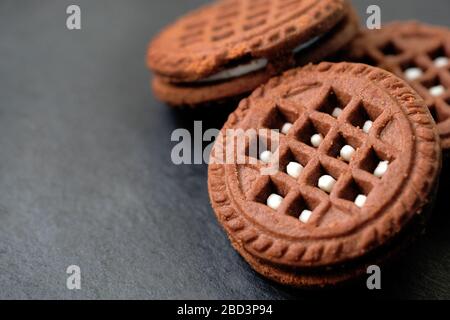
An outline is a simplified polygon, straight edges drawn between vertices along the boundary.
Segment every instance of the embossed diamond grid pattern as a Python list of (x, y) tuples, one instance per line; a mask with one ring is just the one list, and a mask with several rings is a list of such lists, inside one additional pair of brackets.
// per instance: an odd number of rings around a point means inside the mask
[[(208, 17), (203, 17), (199, 20), (195, 19), (185, 25), (182, 33), (179, 38), (181, 48), (197, 44), (213, 42), (220, 42), (228, 40), (234, 36), (244, 33), (251, 35), (254, 31), (264, 26), (270, 22), (282, 21), (287, 17), (307, 11), (311, 6), (316, 4), (317, 1), (294, 0), (231, 0), (218, 5), (214, 13)], [(275, 32), (268, 37), (268, 41), (274, 43), (283, 38), (288, 36), (296, 31), (295, 25), (289, 25), (281, 32)], [(263, 44), (259, 41), (254, 43), (253, 47), (258, 47)], [(325, 9), (329, 11), (333, 10), (332, 6), (328, 5)]]
[[(318, 227), (333, 207), (344, 214), (357, 215), (362, 210), (354, 204), (355, 196), (362, 194), (370, 198), (370, 192), (380, 179), (374, 176), (373, 172), (378, 163), (383, 160), (394, 161), (398, 152), (394, 147), (376, 138), (391, 118), (389, 109), (383, 110), (367, 105), (358, 98), (347, 99), (338, 97), (333, 89), (329, 87), (322, 90), (323, 98), (318, 106), (311, 105), (304, 107), (287, 100), (283, 100), (272, 108), (260, 122), (260, 128), (280, 129), (284, 122), (292, 122), (293, 126), (286, 135), (280, 133), (278, 150), (279, 156), (279, 171), (271, 176), (261, 175), (249, 193), (249, 200), (264, 203), (272, 192), (280, 195), (285, 199), (277, 210), (280, 214), (289, 215), (297, 218), (304, 209), (314, 212), (307, 223)], [(319, 177), (325, 174), (331, 175), (337, 182), (331, 193), (326, 193), (317, 186)], [(299, 163), (305, 167), (297, 180), (286, 173), (286, 166), (291, 160)], [(345, 145), (350, 145), (357, 150), (348, 163), (339, 157), (339, 151)], [(325, 138), (318, 148), (314, 148), (308, 141), (310, 136), (315, 133), (321, 133)], [(368, 134), (361, 129), (366, 119), (374, 122)], [(334, 118), (331, 113), (336, 106), (344, 110), (338, 118)], [(260, 160), (255, 168), (261, 169), (264, 165)], [(271, 143), (268, 135), (258, 139), (267, 140)], [(300, 115), (297, 119), (296, 114)]]
[[(402, 78), (405, 78), (405, 71), (411, 68), (418, 68), (422, 70), (422, 74), (415, 79), (411, 80), (406, 79), (409, 83), (425, 100), (434, 118), (437, 123), (443, 122), (450, 118), (450, 64), (438, 67), (434, 62), (436, 58), (443, 57), (450, 59), (450, 37), (445, 37), (438, 32), (438, 36), (424, 35), (425, 39), (421, 47), (413, 46), (407, 40), (407, 35), (397, 35), (389, 41), (373, 47), (368, 47), (365, 55), (360, 58), (361, 62), (389, 69)], [(434, 96), (430, 93), (430, 89), (441, 84), (444, 88), (444, 92), (438, 96)]]

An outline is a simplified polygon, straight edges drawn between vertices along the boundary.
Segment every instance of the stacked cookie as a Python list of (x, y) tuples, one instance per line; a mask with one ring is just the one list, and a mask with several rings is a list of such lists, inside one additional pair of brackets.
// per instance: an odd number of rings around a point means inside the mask
[(196, 106), (247, 94), (273, 76), (293, 67), (311, 62), (318, 62), (342, 48), (352, 40), (359, 30), (357, 16), (348, 3), (344, 0), (229, 0), (217, 2), (202, 8), (180, 19), (160, 33), (151, 43), (148, 51), (147, 62), (155, 74), (153, 81), (153, 89), (156, 96), (171, 105), (181, 105)]
[[(370, 264), (382, 264), (423, 229), (433, 202), (441, 167), (441, 147), (450, 148), (449, 64), (450, 38), (448, 30), (411, 23), (392, 24), (378, 31), (359, 31), (358, 20), (351, 6), (345, 0), (227, 0), (211, 4), (183, 17), (160, 33), (150, 45), (147, 58), (149, 67), (154, 71), (153, 86), (155, 95), (170, 105), (219, 107), (218, 101), (244, 97), (223, 127), (212, 150), (208, 173), (208, 187), (213, 210), (227, 233), (233, 246), (257, 272), (277, 282), (298, 287), (322, 286), (340, 283), (363, 275)], [(337, 63), (319, 61), (340, 59), (350, 61)]]

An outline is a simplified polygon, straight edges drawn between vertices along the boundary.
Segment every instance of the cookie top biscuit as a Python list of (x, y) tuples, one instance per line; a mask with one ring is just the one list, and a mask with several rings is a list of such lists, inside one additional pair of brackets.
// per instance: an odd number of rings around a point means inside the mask
[[(257, 136), (250, 135), (242, 149), (227, 149), (230, 139), (218, 139), (213, 147), (208, 175), (209, 194), (214, 211), (233, 242), (242, 244), (246, 254), (282, 267), (316, 267), (333, 265), (360, 257), (393, 239), (429, 201), (440, 169), (441, 155), (438, 135), (432, 118), (423, 100), (403, 81), (386, 71), (365, 65), (346, 63), (322, 63), (290, 71), (259, 88), (248, 98), (243, 100), (235, 112), (231, 114), (221, 133), (226, 138), (229, 129), (256, 130)], [(222, 153), (243, 152), (244, 163), (223, 163)], [(267, 142), (256, 153), (257, 160), (250, 151), (254, 139)], [(276, 162), (277, 170), (266, 175), (262, 172)]]
[(415, 22), (395, 22), (384, 26), (379, 30), (366, 30), (353, 42), (344, 56), (353, 61), (367, 63), (390, 71), (407, 81), (425, 100), (436, 122), (444, 150), (450, 150), (450, 30), (446, 28), (431, 26)]
[(227, 67), (231, 64), (247, 59), (252, 60), (255, 65), (263, 64), (265, 60), (253, 60), (261, 58), (280, 55), (284, 50), (291, 51), (300, 43), (304, 43), (330, 30), (345, 16), (345, 0), (226, 0), (217, 2), (199, 9), (181, 18), (158, 35), (150, 45), (148, 51), (147, 60), (148, 66), (158, 74), (169, 78), (173, 81), (181, 81), (186, 82), (200, 80)]

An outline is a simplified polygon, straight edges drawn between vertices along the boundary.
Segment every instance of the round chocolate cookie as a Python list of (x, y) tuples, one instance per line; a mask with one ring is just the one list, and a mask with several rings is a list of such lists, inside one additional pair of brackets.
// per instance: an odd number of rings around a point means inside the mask
[[(441, 165), (440, 143), (435, 124), (422, 98), (403, 81), (387, 71), (361, 64), (345, 63), (322, 63), (292, 70), (260, 87), (240, 103), (236, 111), (230, 115), (213, 147), (208, 172), (208, 187), (212, 206), (219, 221), (226, 231), (234, 247), (257, 272), (280, 283), (296, 286), (320, 286), (339, 283), (365, 273), (367, 265), (382, 262), (413, 236), (427, 216), (428, 209), (432, 203)], [(238, 137), (244, 138), (240, 144), (235, 141)]]
[(273, 76), (294, 66), (318, 61), (336, 52), (351, 41), (359, 31), (357, 15), (345, 0), (226, 0), (215, 2), (186, 15), (164, 30), (152, 41), (148, 49), (147, 62), (150, 69), (154, 71), (153, 90), (158, 98), (172, 105), (185, 105), (194, 106), (238, 96), (250, 92)]
[(446, 28), (426, 25), (416, 22), (395, 22), (384, 26), (379, 30), (368, 30), (361, 33), (351, 44), (348, 51), (343, 52), (343, 57), (347, 60), (362, 62), (388, 70), (407, 81), (425, 100), (437, 124), (438, 131), (440, 135), (444, 151), (450, 151), (450, 30)]

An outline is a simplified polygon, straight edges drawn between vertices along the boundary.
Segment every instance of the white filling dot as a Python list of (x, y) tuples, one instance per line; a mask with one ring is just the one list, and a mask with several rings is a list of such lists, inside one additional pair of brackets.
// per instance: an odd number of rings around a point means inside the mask
[(436, 85), (438, 86), (431, 87), (429, 90), (430, 94), (435, 97), (443, 95), (445, 93), (445, 89), (443, 85)]
[(423, 71), (419, 68), (413, 67), (414, 68), (410, 68), (406, 69), (404, 74), (406, 79), (411, 81), (419, 78), (423, 75)]
[(323, 141), (323, 135), (321, 134), (314, 134), (311, 138), (311, 142), (312, 146), (316, 147), (316, 148), (320, 146), (320, 145)]
[(273, 209), (276, 210), (279, 208), (284, 198), (277, 194), (271, 194), (267, 199), (267, 206), (268, 206)]
[(304, 223), (307, 223), (310, 218), (312, 214), (312, 211), (308, 210), (303, 210), (299, 217), (299, 220)]
[(364, 205), (367, 199), (367, 197), (365, 195), (359, 194), (356, 198), (354, 202), (357, 207), (362, 208)]
[(379, 178), (380, 178), (386, 173), (388, 169), (389, 163), (388, 161), (381, 161), (378, 165), (374, 171), (374, 175)]
[(331, 192), (336, 182), (336, 180), (332, 177), (329, 175), (324, 175), (320, 177), (318, 183), (319, 188), (328, 193), (332, 193)]
[(443, 57), (444, 56), (440, 57), (437, 57), (434, 61), (435, 66), (439, 68), (446, 67), (449, 63), (449, 59), (447, 57)]
[(296, 162), (289, 162), (289, 163), (286, 170), (288, 174), (289, 175), (294, 178), (298, 178), (300, 175), (304, 167), (300, 164)]
[(373, 125), (373, 122), (371, 120), (367, 120), (364, 124), (362, 129), (363, 129), (364, 132), (368, 134), (370, 131)]
[(271, 152), (268, 150), (264, 151), (260, 154), (260, 160), (265, 163), (269, 163), (272, 156), (272, 152)]
[(356, 150), (351, 146), (349, 145), (345, 145), (340, 151), (340, 155), (345, 161), (349, 162), (351, 159)]
[(336, 118), (338, 118), (342, 112), (343, 110), (340, 108), (336, 107), (332, 112), (332, 116)]
[(291, 128), (292, 127), (292, 123), (285, 123), (282, 127), (281, 131), (283, 134), (287, 134)]

